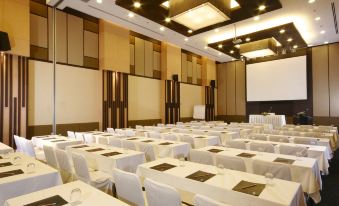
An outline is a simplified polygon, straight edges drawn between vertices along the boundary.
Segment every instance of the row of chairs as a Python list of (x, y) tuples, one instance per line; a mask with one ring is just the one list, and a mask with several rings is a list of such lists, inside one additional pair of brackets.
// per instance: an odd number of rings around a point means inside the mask
[(14, 139), (16, 146), (16, 152), (21, 152), (29, 156), (36, 158), (36, 159), (44, 161), (45, 159), (45, 157), (43, 151), (39, 149), (33, 145), (32, 141), (22, 137), (15, 135), (14, 134)]
[[(259, 134), (251, 134), (249, 137), (249, 139), (267, 141), (271, 141), (278, 142), (289, 143), (290, 139), (290, 137), (285, 135), (277, 135)], [(293, 143), (298, 144), (314, 145), (318, 145), (318, 141), (316, 138), (308, 137), (294, 137)]]
[[(283, 164), (271, 162), (267, 162), (258, 160), (253, 160), (253, 164), (252, 166), (254, 174), (261, 175), (265, 176), (268, 172), (272, 174), (277, 178), (289, 181), (291, 180), (291, 175), (290, 168)], [(222, 165), (224, 168), (239, 171), (246, 172), (246, 168), (244, 160), (242, 158), (234, 156), (226, 156), (217, 154), (216, 159), (215, 166)], [(205, 151), (191, 150), (190, 153), (190, 161), (208, 165), (214, 165), (213, 155), (209, 152)]]

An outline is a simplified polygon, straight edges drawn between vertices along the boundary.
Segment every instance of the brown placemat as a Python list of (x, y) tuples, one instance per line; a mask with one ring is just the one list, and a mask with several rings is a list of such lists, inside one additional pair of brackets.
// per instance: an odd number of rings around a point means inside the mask
[(292, 159), (280, 158), (279, 157), (277, 158), (272, 162), (275, 162), (287, 164), (292, 164), (296, 161)]
[(265, 184), (255, 183), (244, 181), (243, 180), (239, 182), (232, 190), (239, 192), (256, 196), (259, 196), (263, 190), (264, 190), (266, 185)]
[(3, 178), (16, 175), (23, 174), (24, 172), (20, 169), (16, 169), (18, 170), (15, 170), (3, 172), (0, 173), (0, 178)]
[(210, 149), (207, 151), (214, 153), (218, 153), (223, 151), (225, 150), (215, 149)]
[(5, 167), (14, 165), (10, 162), (3, 162), (5, 163), (0, 163), (0, 167)]
[(87, 145), (82, 145), (78, 146), (74, 146), (71, 148), (79, 148), (90, 147)]
[(186, 176), (186, 178), (202, 182), (204, 182), (211, 178), (215, 176), (215, 174), (210, 173), (202, 171), (200, 171), (200, 170), (188, 176)]
[(251, 141), (244, 141), (244, 143), (249, 143)]
[(91, 135), (101, 135), (103, 133), (91, 133)]
[(198, 138), (202, 139), (203, 138), (207, 138), (203, 136), (197, 136), (193, 138)]
[(106, 149), (100, 148), (96, 148), (87, 150), (85, 151), (89, 152), (95, 152), (104, 150)]
[(63, 142), (67, 140), (65, 140), (53, 140), (50, 142)]
[(47, 138), (42, 139), (44, 140), (48, 140), (57, 139), (54, 137), (51, 137)]
[(44, 138), (49, 137), (49, 135), (46, 135), (42, 136), (37, 136), (34, 138)]
[(256, 156), (256, 154), (246, 153), (241, 153), (235, 156), (241, 157), (250, 158), (251, 158), (255, 156)]
[(49, 197), (32, 203), (24, 205), (25, 206), (60, 206), (68, 204), (69, 203), (60, 196), (58, 195), (54, 195), (56, 196)]
[(103, 134), (100, 136), (108, 136), (106, 137), (111, 136), (115, 136), (111, 134)]
[(169, 142), (165, 142), (163, 143), (158, 144), (161, 145), (170, 145), (174, 143)]
[(160, 171), (165, 171), (173, 168), (177, 166), (173, 165), (167, 163), (163, 163), (152, 167), (150, 168), (152, 169)]
[(138, 138), (128, 138), (130, 139), (125, 139), (128, 140), (138, 140)]
[(107, 157), (118, 155), (123, 153), (117, 152), (110, 152), (108, 153), (100, 154)]
[(144, 140), (146, 141), (141, 141), (145, 143), (155, 142), (152, 140)]

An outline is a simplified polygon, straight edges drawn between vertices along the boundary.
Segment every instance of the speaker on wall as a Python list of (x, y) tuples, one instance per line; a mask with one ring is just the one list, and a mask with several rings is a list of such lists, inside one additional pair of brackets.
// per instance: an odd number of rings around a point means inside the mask
[(176, 81), (177, 83), (178, 79), (178, 75), (177, 74), (173, 74), (175, 75), (172, 75), (172, 80)]
[(215, 82), (216, 84), (215, 80), (211, 80), (210, 82), (210, 86), (214, 88), (215, 88)]

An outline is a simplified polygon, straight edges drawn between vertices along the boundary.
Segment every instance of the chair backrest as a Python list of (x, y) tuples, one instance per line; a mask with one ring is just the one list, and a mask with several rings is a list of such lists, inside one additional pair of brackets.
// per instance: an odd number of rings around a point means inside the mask
[(112, 128), (107, 128), (107, 132), (110, 133), (115, 133), (114, 129)]
[(191, 146), (191, 148), (195, 148), (194, 140), (192, 136), (188, 135), (180, 135), (179, 137), (181, 142), (185, 142), (190, 144)]
[(135, 128), (139, 130), (142, 130), (143, 128), (144, 127), (140, 125), (136, 125)]
[(36, 155), (33, 144), (31, 140), (28, 140), (23, 138), (22, 137), (21, 142), (24, 146), (23, 149), (25, 154), (32, 157), (36, 157)]
[(115, 138), (109, 138), (108, 143), (110, 146), (117, 147), (122, 147), (122, 144), (121, 141), (122, 143), (121, 139)]
[(295, 137), (294, 139), (294, 143), (297, 144), (301, 144), (314, 145), (318, 145), (318, 142), (316, 138), (306, 137)]
[(151, 139), (152, 138), (161, 139), (161, 134), (158, 132), (149, 132), (148, 135)]
[(83, 155), (76, 153), (72, 153), (72, 158), (74, 165), (75, 172), (78, 179), (84, 182), (89, 183), (90, 183), (91, 180), (89, 172), (87, 163), (85, 158)]
[(166, 125), (162, 123), (158, 123), (157, 126), (158, 127), (164, 127)]
[(134, 142), (127, 140), (123, 140), (121, 141), (122, 145), (122, 148), (124, 148), (132, 150), (136, 150), (136, 146)]
[(251, 139), (258, 140), (267, 141), (267, 135), (265, 134), (252, 134), (250, 135)]
[(95, 139), (92, 134), (88, 134), (86, 133), (83, 135), (84, 137), (85, 142), (91, 144), (91, 143), (95, 143)]
[(75, 132), (75, 135), (76, 139), (84, 141), (84, 138), (83, 133), (77, 132)]
[(298, 146), (282, 145), (280, 145), (279, 148), (280, 154), (284, 154), (288, 155), (299, 156), (306, 157), (307, 155), (307, 149), (306, 147)]
[(254, 151), (265, 152), (274, 153), (274, 149), (273, 145), (269, 143), (265, 143), (251, 142), (250, 145), (250, 150)]
[(218, 165), (220, 164), (224, 166), (224, 168), (245, 172), (246, 172), (246, 168), (245, 163), (243, 159), (239, 157), (230, 156), (220, 155), (217, 154), (216, 157), (216, 165)]
[(280, 135), (270, 135), (269, 137), (269, 141), (280, 142), (287, 143), (289, 142), (289, 138), (288, 136)]
[(100, 136), (97, 138), (98, 144), (108, 145), (108, 141), (107, 137), (101, 136)]
[(67, 131), (67, 134), (69, 138), (76, 138), (75, 133), (72, 131)]
[(144, 182), (145, 187), (148, 206), (181, 206), (181, 199), (179, 194), (177, 190), (174, 188), (170, 186), (160, 183), (154, 181), (147, 178), (146, 178)]
[(171, 141), (177, 141), (177, 136), (174, 134), (164, 134), (162, 135), (163, 139)]
[(48, 165), (49, 165), (55, 168), (58, 168), (58, 165), (56, 157), (54, 150), (54, 148), (46, 145), (44, 145), (43, 148), (46, 160)]
[(55, 153), (57, 162), (60, 170), (62, 170), (66, 171), (70, 173), (73, 173), (73, 168), (69, 158), (66, 152), (66, 151), (58, 149), (55, 149)]
[(115, 129), (115, 133), (122, 134), (126, 135), (125, 134), (125, 130), (117, 128)]
[(16, 148), (16, 152), (23, 152), (23, 147), (20, 141), (20, 137), (16, 135), (14, 135), (14, 139), (17, 150)]
[(192, 149), (191, 151), (190, 149), (190, 153), (189, 157), (190, 161), (203, 164), (210, 165), (214, 165), (213, 158), (213, 157), (211, 153), (206, 151), (201, 151)]
[(147, 162), (152, 161), (154, 161), (156, 159), (154, 150), (153, 146), (145, 143), (141, 143), (140, 145), (139, 143), (139, 151), (143, 152), (145, 153), (145, 157)]
[(229, 206), (223, 203), (219, 202), (218, 202), (208, 197), (198, 194), (196, 195), (195, 196), (193, 202), (194, 202), (194, 206)]
[(269, 173), (273, 174), (274, 178), (282, 179), (284, 180), (291, 181), (291, 175), (290, 168), (286, 165), (278, 163), (272, 162), (267, 162), (258, 160), (254, 160), (253, 163), (253, 173), (258, 175), (262, 175), (264, 176), (268, 173)]
[(131, 137), (136, 135), (136, 132), (131, 129), (127, 129), (125, 130), (125, 134), (127, 137)]
[(246, 148), (246, 143), (242, 141), (230, 141), (226, 143), (230, 148), (243, 149), (245, 150)]
[(180, 129), (179, 128), (178, 133), (185, 133), (186, 134), (191, 132), (187, 129)]
[(124, 201), (126, 201), (130, 204), (138, 206), (143, 206), (145, 205), (145, 201), (143, 196), (142, 187), (139, 177), (135, 174), (126, 172), (118, 169), (114, 169), (113, 174), (116, 189), (118, 198)]

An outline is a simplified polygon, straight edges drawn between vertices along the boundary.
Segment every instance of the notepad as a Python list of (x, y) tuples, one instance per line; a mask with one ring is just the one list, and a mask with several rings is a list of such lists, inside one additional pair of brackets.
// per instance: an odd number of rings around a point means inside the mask
[(211, 178), (215, 176), (215, 174), (210, 173), (202, 171), (201, 172), (200, 170), (196, 172), (186, 177), (186, 178), (202, 182), (204, 182)]
[(255, 196), (259, 196), (263, 190), (264, 190), (266, 185), (265, 184), (255, 183), (244, 181), (243, 180), (239, 182), (233, 189), (235, 191), (241, 192), (247, 194), (253, 195)]
[(152, 167), (150, 168), (156, 170), (161, 171), (165, 171), (173, 168), (177, 166), (166, 163), (162, 163), (164, 164), (160, 164)]
[(54, 195), (56, 196), (49, 197), (32, 203), (24, 205), (25, 206), (40, 206), (44, 205), (53, 206), (60, 206), (68, 204), (69, 203), (60, 196), (58, 195)]

